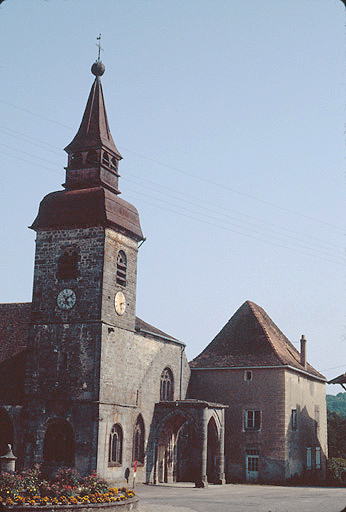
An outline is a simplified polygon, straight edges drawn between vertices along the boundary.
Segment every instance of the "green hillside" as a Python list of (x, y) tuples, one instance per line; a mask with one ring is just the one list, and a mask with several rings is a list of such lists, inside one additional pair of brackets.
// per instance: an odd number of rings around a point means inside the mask
[(341, 392), (336, 395), (337, 396), (331, 395), (326, 394), (327, 405), (327, 409), (329, 412), (333, 412), (337, 413), (342, 416), (346, 417), (346, 392)]

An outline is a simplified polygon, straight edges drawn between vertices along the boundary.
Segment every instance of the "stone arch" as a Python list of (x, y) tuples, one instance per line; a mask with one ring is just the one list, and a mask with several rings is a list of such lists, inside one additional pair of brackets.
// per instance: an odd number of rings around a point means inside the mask
[(74, 465), (74, 434), (72, 426), (65, 420), (61, 419), (57, 419), (50, 422), (47, 427), (44, 439), (43, 450), (43, 458), (46, 463), (54, 465), (73, 467)]
[(219, 437), (218, 430), (214, 416), (212, 416), (208, 422), (207, 439), (207, 478), (208, 482), (215, 483), (218, 479), (218, 457)]
[(7, 412), (2, 408), (0, 408), (0, 456), (5, 454), (7, 452), (8, 444), (12, 444), (11, 445), (13, 449), (14, 437), (14, 431), (12, 422)]
[(182, 472), (180, 468), (186, 455), (186, 451), (179, 446), (180, 433), (185, 426), (186, 434), (196, 431), (194, 418), (182, 411), (177, 412), (173, 411), (163, 418), (157, 429), (157, 441), (155, 449), (155, 471), (154, 480), (160, 482), (174, 482), (180, 480)]

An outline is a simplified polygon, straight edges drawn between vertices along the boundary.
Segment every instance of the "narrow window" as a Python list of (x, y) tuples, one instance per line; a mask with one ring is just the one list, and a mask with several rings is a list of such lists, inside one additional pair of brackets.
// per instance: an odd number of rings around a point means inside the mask
[(173, 374), (170, 368), (165, 368), (162, 373), (161, 375), (160, 384), (160, 401), (172, 401), (174, 398), (174, 379)]
[(244, 380), (247, 381), (252, 381), (253, 375), (252, 371), (250, 370), (244, 372)]
[(259, 431), (261, 427), (261, 411), (259, 410), (246, 410), (245, 413), (245, 430), (248, 431)]
[(63, 250), (58, 260), (57, 273), (57, 279), (62, 280), (75, 279), (79, 276), (78, 267), (79, 256), (77, 251), (71, 247), (67, 249)]
[(315, 450), (315, 465), (316, 469), (320, 469), (321, 467), (321, 451), (320, 447), (316, 447)]
[(291, 412), (291, 429), (292, 431), (296, 431), (297, 429), (297, 411), (296, 409), (292, 409)]
[(120, 424), (115, 424), (112, 428), (109, 438), (109, 465), (122, 465), (122, 455), (123, 433)]
[(133, 462), (137, 461), (143, 464), (144, 462), (144, 423), (143, 419), (141, 415), (139, 415), (136, 422), (134, 430), (133, 441), (133, 452), (132, 456)]
[(306, 468), (307, 470), (311, 470), (311, 451), (312, 451), (311, 447), (307, 447), (306, 450)]
[(124, 251), (120, 250), (117, 257), (116, 278), (116, 284), (118, 284), (124, 287), (126, 286), (127, 261), (126, 255)]

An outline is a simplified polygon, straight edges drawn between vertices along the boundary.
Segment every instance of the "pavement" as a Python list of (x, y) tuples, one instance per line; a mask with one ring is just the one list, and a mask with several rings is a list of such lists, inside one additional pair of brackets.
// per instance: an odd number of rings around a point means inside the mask
[(314, 487), (293, 487), (258, 485), (230, 484), (220, 486), (211, 485), (203, 489), (196, 489), (192, 483), (178, 483), (176, 484), (165, 484), (153, 485), (137, 484), (135, 491), (140, 499), (139, 512), (249, 512), (253, 511), (260, 512), (341, 512), (346, 505), (346, 488)]

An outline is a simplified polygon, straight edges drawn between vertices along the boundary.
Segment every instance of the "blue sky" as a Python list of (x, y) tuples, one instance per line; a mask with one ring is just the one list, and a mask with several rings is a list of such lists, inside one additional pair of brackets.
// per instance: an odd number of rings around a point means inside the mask
[[(345, 8), (340, 0), (146, 0), (34, 0), (5, 0), (0, 6), (1, 84), (0, 109), (0, 143), (1, 277), (0, 302), (31, 301), (35, 233), (27, 228), (36, 216), (38, 205), (45, 194), (60, 189), (64, 180), (65, 148), (77, 131), (92, 82), (90, 67), (97, 56), (96, 37), (102, 32), (102, 59), (107, 68), (102, 80), (111, 132), (124, 158), (120, 166), (122, 196), (138, 208), (146, 241), (140, 249), (137, 292), (137, 315), (186, 343), (189, 360), (201, 351), (247, 298), (262, 306), (291, 341), (297, 344), (302, 333), (306, 334), (308, 360), (330, 379), (346, 370), (345, 286)], [(340, 391), (334, 386), (328, 392)]]

